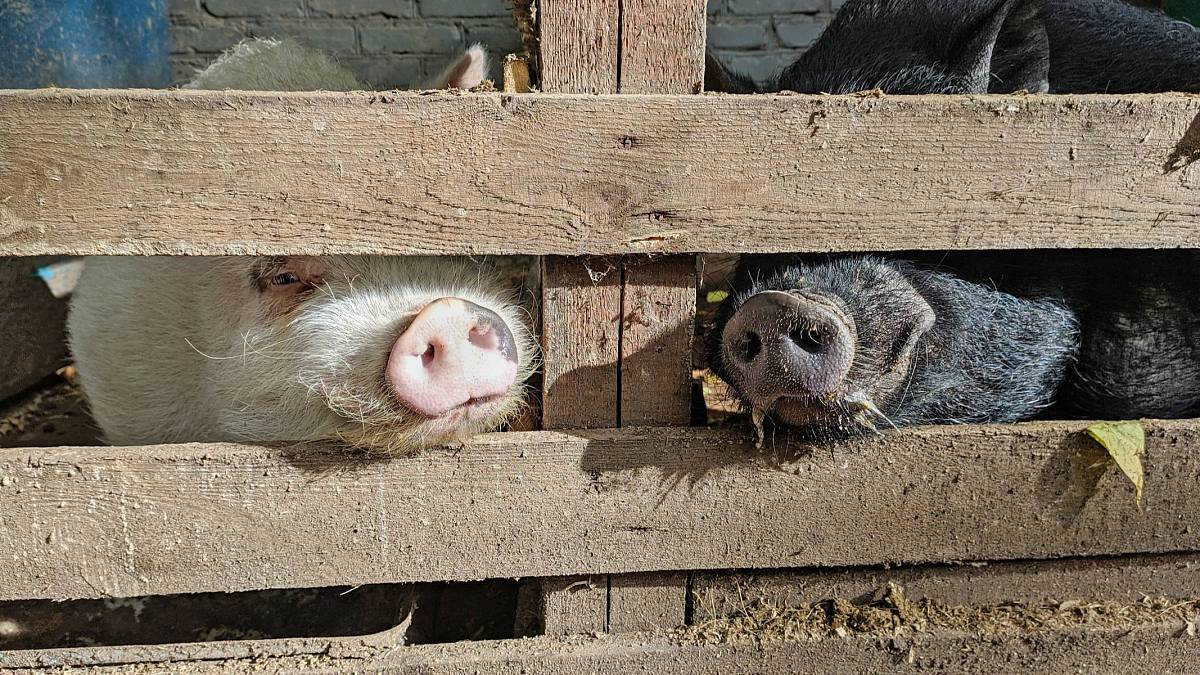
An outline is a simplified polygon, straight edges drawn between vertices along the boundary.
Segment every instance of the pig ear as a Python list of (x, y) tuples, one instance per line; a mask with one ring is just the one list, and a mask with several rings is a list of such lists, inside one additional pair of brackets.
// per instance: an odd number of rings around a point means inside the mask
[(433, 88), (441, 89), (445, 88), (470, 89), (480, 84), (488, 77), (488, 56), (482, 45), (476, 44), (471, 47), (442, 73), (433, 83)]
[(1033, 92), (1048, 92), (1049, 46), (1043, 15), (1044, 0), (993, 0), (983, 4), (982, 11), (958, 35), (952, 52), (955, 56), (955, 70), (966, 80), (966, 90), (975, 93), (1008, 93), (1024, 89)]

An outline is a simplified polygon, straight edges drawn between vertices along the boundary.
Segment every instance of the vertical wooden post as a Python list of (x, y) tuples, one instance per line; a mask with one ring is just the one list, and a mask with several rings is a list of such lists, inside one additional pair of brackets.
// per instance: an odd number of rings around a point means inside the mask
[[(620, 261), (589, 257), (546, 256), (542, 260), (542, 429), (552, 429), (616, 427), (619, 419), (618, 366), (620, 351), (621, 292), (622, 270)], [(615, 93), (617, 88), (620, 23), (620, 0), (544, 0), (539, 7), (541, 90), (554, 93)], [(600, 576), (525, 580), (522, 595), (541, 632), (554, 635), (597, 632), (607, 630), (608, 579)]]
[(542, 423), (543, 429), (606, 428), (618, 426), (618, 390), (619, 326), (621, 318), (621, 262), (597, 258), (548, 256), (542, 260), (542, 333), (543, 369)]
[(545, 0), (539, 5), (540, 49), (542, 69), (541, 82), (543, 91), (557, 93), (614, 93), (618, 92), (620, 17), (620, 0)]
[[(593, 258), (546, 257), (543, 262), (543, 428), (687, 425), (690, 421), (691, 355), (697, 281), (695, 255), (678, 255), (652, 258), (630, 256), (618, 261)], [(703, 80), (706, 3), (702, 0), (542, 0), (540, 7), (542, 86), (549, 93), (699, 93)], [(543, 630), (554, 634), (581, 633), (678, 625), (683, 622), (687, 581), (686, 572), (544, 579), (536, 592)]]
[(622, 0), (620, 93), (696, 94), (701, 92), (704, 76), (704, 60), (706, 29), (706, 3), (689, 0)]
[(622, 313), (622, 351), (620, 361), (620, 402), (621, 426), (687, 426), (691, 416), (691, 347), (696, 309), (697, 273), (695, 255), (674, 255), (652, 259), (626, 259)]
[[(694, 329), (697, 287), (696, 256), (686, 255), (627, 263), (623, 299), (621, 371), (621, 425), (687, 425), (690, 420), (691, 345)], [(702, 91), (706, 28), (706, 3), (702, 0), (622, 0), (619, 92), (628, 93), (696, 94)], [(645, 575), (612, 575), (609, 580), (609, 630), (613, 632), (679, 626), (684, 620), (688, 577), (684, 571)]]

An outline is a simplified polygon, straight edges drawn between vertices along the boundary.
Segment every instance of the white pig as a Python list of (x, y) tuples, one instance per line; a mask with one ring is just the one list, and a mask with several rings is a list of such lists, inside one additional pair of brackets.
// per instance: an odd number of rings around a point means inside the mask
[[(268, 441), (339, 439), (359, 447), (400, 453), (454, 440), (496, 427), (519, 412), (523, 404), (524, 382), (535, 367), (536, 355), (531, 332), (499, 278), (477, 263), (451, 258), (360, 256), (284, 256), (272, 257), (89, 258), (71, 303), (67, 328), (82, 387), (106, 440), (117, 445), (193, 441)], [(329, 58), (289, 42), (257, 40), (241, 44), (198, 75), (190, 86), (273, 89), (356, 88), (359, 83)], [(437, 85), (468, 87), (482, 79), (487, 67), (483, 51), (475, 46), (446, 71)]]

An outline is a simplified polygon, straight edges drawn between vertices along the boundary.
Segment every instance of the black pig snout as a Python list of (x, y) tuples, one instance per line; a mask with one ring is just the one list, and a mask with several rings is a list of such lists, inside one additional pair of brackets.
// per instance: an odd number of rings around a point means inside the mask
[(855, 350), (854, 326), (833, 303), (797, 292), (763, 291), (754, 295), (740, 307), (727, 324), (722, 337), (725, 360), (737, 375), (743, 390), (755, 407), (768, 408), (779, 398), (794, 397), (810, 399), (827, 399), (838, 391), (851, 367)]

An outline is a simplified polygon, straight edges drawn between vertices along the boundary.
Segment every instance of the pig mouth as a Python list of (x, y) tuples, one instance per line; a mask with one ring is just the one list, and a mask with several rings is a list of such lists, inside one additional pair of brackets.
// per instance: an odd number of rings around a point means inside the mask
[[(424, 424), (431, 424), (437, 427), (444, 427), (443, 431), (453, 431), (456, 425), (467, 423), (477, 423), (485, 421), (489, 418), (502, 416), (507, 403), (508, 394), (497, 394), (488, 396), (474, 397), (436, 416), (430, 416), (420, 415), (424, 420)], [(411, 411), (415, 414), (421, 414)]]
[(896, 428), (891, 421), (870, 399), (863, 391), (827, 398), (823, 400), (808, 396), (785, 396), (775, 400), (769, 409), (772, 417), (786, 425), (802, 431), (817, 433), (823, 436), (840, 436), (845, 437), (866, 433), (880, 433), (880, 426)]

